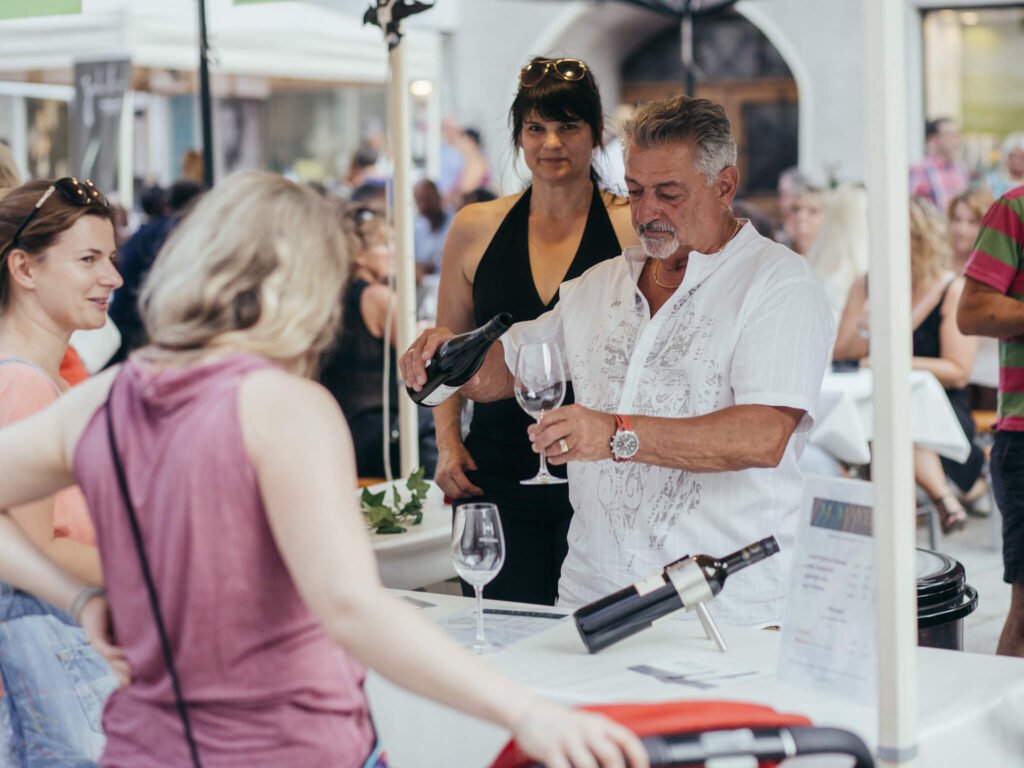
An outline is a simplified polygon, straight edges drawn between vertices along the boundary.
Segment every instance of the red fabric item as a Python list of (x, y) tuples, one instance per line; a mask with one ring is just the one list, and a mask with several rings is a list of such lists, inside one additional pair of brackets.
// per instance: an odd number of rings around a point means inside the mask
[(59, 376), (72, 387), (86, 380), (90, 375), (81, 360), (76, 351), (72, 346), (68, 346), (60, 367)]
[[(686, 700), (654, 703), (588, 706), (581, 709), (602, 714), (627, 727), (640, 737), (677, 733), (687, 733), (744, 728), (799, 726), (812, 725), (806, 716), (778, 712), (770, 707), (749, 703), (725, 701)], [(521, 768), (535, 762), (520, 751), (514, 740), (510, 741), (490, 768)], [(773, 762), (761, 764), (766, 768), (777, 765)]]

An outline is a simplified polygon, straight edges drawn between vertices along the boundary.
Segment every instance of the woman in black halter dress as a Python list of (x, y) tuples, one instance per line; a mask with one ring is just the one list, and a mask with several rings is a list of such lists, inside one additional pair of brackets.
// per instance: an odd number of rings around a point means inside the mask
[[(444, 249), (439, 298), (438, 324), (458, 333), (480, 326), (499, 312), (510, 312), (516, 322), (534, 319), (557, 304), (559, 283), (576, 277), (601, 260), (618, 256), (624, 247), (635, 243), (626, 201), (600, 189), (591, 166), (592, 150), (599, 145), (604, 125), (597, 87), (586, 65), (580, 61), (534, 59), (521, 73), (520, 87), (510, 113), (514, 148), (522, 150), (533, 180), (526, 192), (463, 208), (453, 222)], [(506, 541), (504, 569), (485, 589), (488, 598), (552, 604), (556, 597), (559, 572), (567, 550), (567, 533), (572, 511), (566, 486), (524, 486), (519, 483), (537, 471), (538, 457), (532, 450), (526, 431), (532, 421), (513, 400), (475, 405), (469, 433), (463, 443), (461, 431), (461, 398), (453, 397), (434, 410), (439, 454), (436, 481), (456, 503), (488, 501), (498, 504)], [(573, 402), (570, 387), (564, 404)]]

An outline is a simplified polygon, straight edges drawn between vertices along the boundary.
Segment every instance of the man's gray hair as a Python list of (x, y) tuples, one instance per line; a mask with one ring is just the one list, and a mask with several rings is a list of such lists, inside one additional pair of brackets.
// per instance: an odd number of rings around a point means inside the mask
[(731, 124), (722, 106), (709, 100), (681, 95), (672, 98), (657, 100), (641, 104), (630, 119), (622, 124), (620, 137), (624, 147), (648, 148), (672, 143), (693, 141), (696, 148), (696, 168), (706, 179), (709, 187), (724, 168), (735, 165), (737, 157), (736, 143), (731, 133)]

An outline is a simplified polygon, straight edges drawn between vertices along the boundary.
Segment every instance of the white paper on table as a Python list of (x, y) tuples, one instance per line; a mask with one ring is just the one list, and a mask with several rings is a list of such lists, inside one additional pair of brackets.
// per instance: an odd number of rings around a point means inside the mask
[(840, 695), (868, 705), (877, 704), (877, 659), (875, 599), (875, 549), (872, 535), (873, 487), (868, 482), (826, 478), (808, 478), (802, 505), (784, 620), (778, 672), (779, 679), (797, 685)]
[(725, 654), (713, 659), (704, 658), (696, 659), (673, 659), (669, 661), (660, 661), (653, 665), (643, 664), (628, 667), (629, 671), (649, 676), (667, 685), (677, 685), (694, 690), (711, 690), (726, 686), (733, 682), (745, 681), (757, 677), (769, 676), (770, 670), (754, 669), (731, 661)]
[[(487, 607), (484, 611), (484, 631), (487, 642), (497, 646), (506, 647), (550, 629), (569, 616), (564, 611), (548, 610), (503, 609)], [(476, 635), (476, 607), (470, 607), (455, 612), (438, 620), (438, 626), (456, 641), (465, 646), (473, 645)]]

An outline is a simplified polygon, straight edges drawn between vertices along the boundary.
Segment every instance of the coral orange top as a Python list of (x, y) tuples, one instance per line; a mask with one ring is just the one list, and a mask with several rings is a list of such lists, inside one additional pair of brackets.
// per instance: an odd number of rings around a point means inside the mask
[(89, 373), (74, 347), (68, 346), (60, 367), (59, 374), (62, 380), (72, 387), (84, 381), (89, 377)]
[[(60, 394), (59, 386), (42, 369), (31, 363), (13, 358), (0, 358), (0, 427), (16, 422), (41, 410), (56, 400)], [(55, 496), (54, 513), (54, 530), (56, 538), (66, 537), (79, 542), (95, 546), (95, 534), (84, 498), (76, 486), (59, 491)]]

